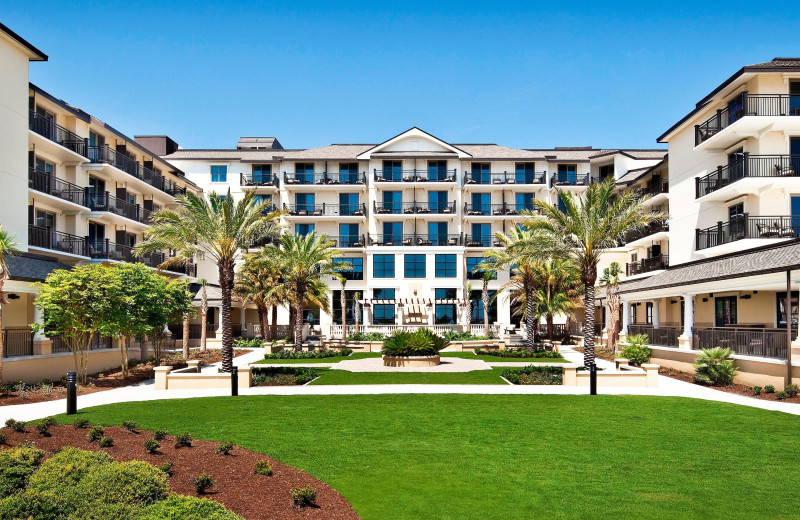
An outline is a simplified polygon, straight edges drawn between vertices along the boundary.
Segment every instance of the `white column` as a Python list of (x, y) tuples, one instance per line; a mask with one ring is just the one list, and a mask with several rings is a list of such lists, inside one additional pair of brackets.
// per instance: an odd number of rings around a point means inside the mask
[(245, 305), (243, 304), (240, 310), (240, 325), (243, 332), (244, 334), (246, 323), (245, 316), (246, 310)]
[(218, 323), (218, 327), (216, 331), (217, 336), (218, 334), (221, 338), (221, 336), (223, 332), (222, 327), (222, 307), (216, 307), (217, 311)]
[(691, 349), (692, 343), (692, 335), (693, 337), (692, 329), (694, 325), (694, 295), (683, 294), (682, 296), (684, 300), (684, 324), (683, 331), (679, 339), (679, 348), (686, 349)]
[(631, 303), (627, 301), (622, 302), (623, 307), (622, 318), (622, 323), (620, 335), (628, 335), (628, 328), (630, 324), (631, 307)]
[[(34, 306), (34, 313), (33, 317), (34, 319), (34, 323), (39, 324), (43, 323), (43, 312), (39, 307)], [(34, 341), (40, 341), (46, 339), (43, 335), (41, 329), (34, 335)]]
[(652, 319), (652, 323), (654, 328), (658, 328), (660, 324), (660, 318), (659, 314), (660, 308), (660, 300), (656, 299), (657, 300), (653, 300)]
[(428, 308), (428, 325), (432, 327), (435, 323), (435, 303)]

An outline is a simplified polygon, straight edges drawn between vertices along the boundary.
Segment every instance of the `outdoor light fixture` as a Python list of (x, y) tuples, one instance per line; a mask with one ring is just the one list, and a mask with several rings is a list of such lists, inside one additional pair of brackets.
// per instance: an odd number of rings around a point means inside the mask
[(9, 300), (13, 300), (20, 299), (20, 296), (16, 294), (9, 294), (8, 297)]
[(672, 304), (676, 304), (677, 302), (677, 300), (671, 300), (670, 303)]
[(747, 294), (741, 296), (741, 299), (750, 299), (751, 297), (751, 295)]
[(708, 302), (708, 298), (704, 298), (706, 297), (702, 298), (702, 302)]

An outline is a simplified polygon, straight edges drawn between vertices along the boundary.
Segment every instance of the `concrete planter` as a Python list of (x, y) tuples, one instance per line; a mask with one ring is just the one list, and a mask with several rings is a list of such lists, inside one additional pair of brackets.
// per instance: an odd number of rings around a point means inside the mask
[(440, 365), (441, 362), (439, 354), (434, 356), (382, 356), (384, 366), (393, 367), (431, 367)]

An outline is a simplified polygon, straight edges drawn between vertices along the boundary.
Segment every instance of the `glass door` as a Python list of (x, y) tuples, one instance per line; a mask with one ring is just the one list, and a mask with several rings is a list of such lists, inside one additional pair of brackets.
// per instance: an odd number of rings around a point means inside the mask
[(402, 192), (396, 191), (384, 191), (383, 194), (384, 211), (393, 214), (400, 214), (402, 210)]
[(715, 298), (715, 326), (720, 327), (734, 325), (737, 323), (737, 296), (728, 296)]

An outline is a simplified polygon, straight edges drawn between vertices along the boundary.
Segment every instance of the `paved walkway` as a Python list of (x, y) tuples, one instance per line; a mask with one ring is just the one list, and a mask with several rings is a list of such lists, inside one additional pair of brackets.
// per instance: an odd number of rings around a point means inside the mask
[[(438, 394), (537, 395), (585, 395), (589, 390), (584, 387), (493, 385), (353, 385), (261, 387), (240, 390), (240, 395), (365, 395), (388, 394)], [(609, 395), (639, 395), (684, 397), (723, 402), (800, 415), (800, 404), (766, 401), (724, 392), (659, 375), (659, 388), (646, 388), (600, 387), (599, 393)], [(228, 389), (155, 391), (151, 381), (137, 385), (89, 394), (78, 398), (78, 409), (114, 403), (231, 395)], [(65, 412), (65, 400), (0, 407), (0, 424), (9, 418), (27, 421)], [(264, 357), (262, 352), (256, 351), (235, 359), (236, 365), (241, 366)], [(563, 356), (571, 361), (582, 362), (582, 354), (564, 348)], [(610, 362), (598, 359), (598, 365), (605, 368), (615, 366)], [(205, 370), (216, 371), (218, 367), (212, 365)]]

